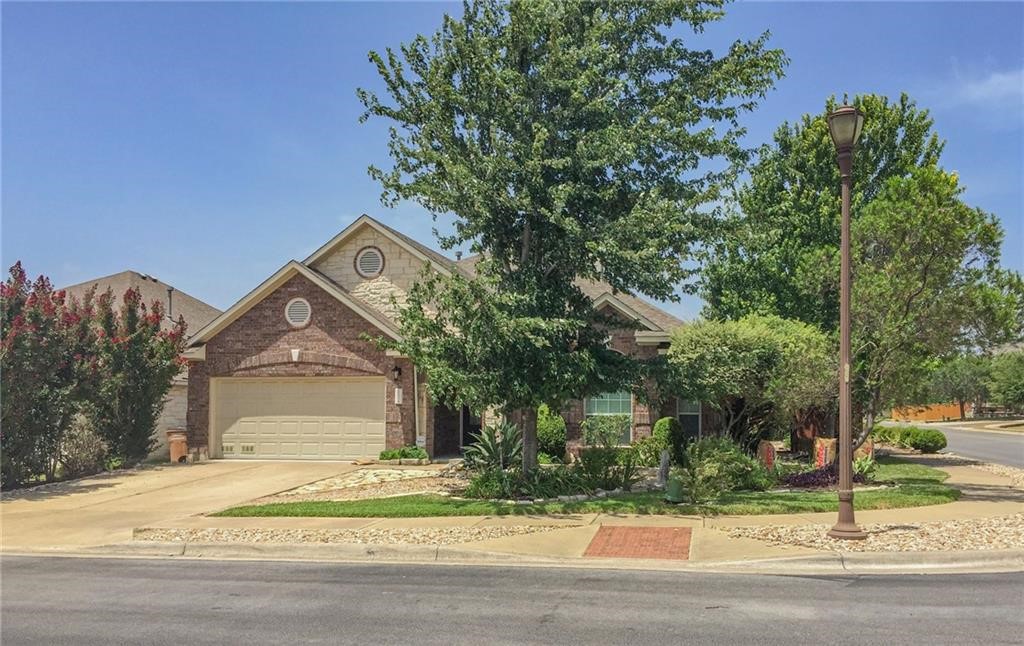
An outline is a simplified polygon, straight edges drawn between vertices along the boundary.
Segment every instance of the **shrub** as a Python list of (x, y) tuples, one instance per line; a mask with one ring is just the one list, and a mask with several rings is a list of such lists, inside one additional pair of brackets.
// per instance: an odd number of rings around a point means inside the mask
[(538, 410), (537, 428), (538, 451), (559, 460), (564, 459), (566, 452), (566, 427), (564, 419), (560, 415), (551, 412), (547, 405), (541, 405)]
[(866, 455), (854, 459), (852, 466), (854, 475), (859, 475), (863, 477), (865, 481), (873, 481), (877, 465), (873, 457)]
[(619, 489), (630, 490), (640, 479), (637, 463), (631, 450), (622, 450), (616, 447), (591, 447), (581, 450), (580, 458), (576, 465), (576, 472), (584, 488), (590, 492), (597, 489), (610, 490)]
[(411, 446), (404, 446), (398, 449), (390, 449), (382, 451), (379, 455), (379, 460), (412, 459), (424, 459), (428, 458), (428, 454), (422, 447)]
[(664, 444), (656, 437), (652, 435), (644, 438), (634, 443), (632, 448), (636, 462), (638, 466), (651, 467), (659, 466), (662, 451), (669, 447)]
[(682, 426), (676, 417), (664, 417), (656, 421), (652, 431), (654, 437), (664, 438), (670, 451), (672, 462), (676, 464), (682, 464), (687, 441)]
[(686, 446), (681, 464), (673, 468), (671, 476), (681, 481), (686, 501), (694, 504), (703, 504), (715, 500), (731, 488), (731, 479), (726, 471), (719, 452), (707, 442), (699, 441)]
[(918, 450), (923, 453), (934, 453), (946, 447), (947, 443), (945, 435), (939, 431), (934, 429), (929, 429), (915, 428), (905, 441), (909, 447)]
[(872, 430), (871, 436), (876, 442), (883, 443), (893, 443), (895, 435), (894, 431), (898, 431), (899, 427), (882, 426), (876, 425)]
[[(786, 485), (797, 488), (818, 488), (835, 487), (838, 483), (838, 466), (835, 462), (824, 467), (810, 471), (795, 474), (785, 477), (783, 481)], [(866, 479), (864, 474), (854, 472), (852, 478), (854, 483), (865, 483)]]
[(465, 497), (487, 499), (507, 499), (515, 497), (518, 491), (518, 472), (508, 471), (498, 468), (482, 469), (473, 475), (464, 493)]
[[(701, 444), (701, 452), (722, 464), (722, 472), (728, 479), (728, 490), (762, 491), (774, 485), (774, 479), (769, 471), (755, 458), (745, 453), (738, 444), (727, 438), (712, 437), (703, 439), (690, 445)], [(689, 447), (687, 447), (687, 457), (689, 454)]]
[(628, 415), (595, 415), (587, 418), (581, 425), (585, 444), (589, 446), (614, 447), (628, 442), (631, 420)]
[(522, 494), (532, 499), (555, 497), (561, 495), (572, 495), (586, 492), (578, 474), (574, 469), (561, 465), (555, 467), (534, 469), (529, 475), (521, 478), (520, 490)]
[(517, 426), (506, 421), (483, 428), (479, 433), (474, 435), (475, 442), (464, 450), (464, 463), (468, 468), (479, 471), (495, 469), (504, 469), (521, 464), (523, 444), (521, 432)]
[(493, 499), (546, 498), (583, 493), (587, 491), (575, 469), (562, 465), (552, 467), (535, 469), (527, 476), (519, 468), (505, 469), (485, 469), (473, 475), (464, 495), (471, 498)]
[(943, 433), (935, 429), (914, 427), (877, 427), (871, 432), (877, 441), (918, 450), (924, 453), (934, 453), (946, 447), (947, 443), (946, 438)]
[(60, 460), (62, 472), (61, 476), (65, 478), (72, 478), (97, 473), (104, 470), (107, 453), (107, 446), (95, 431), (89, 419), (81, 414), (77, 414), (73, 419), (62, 443)]

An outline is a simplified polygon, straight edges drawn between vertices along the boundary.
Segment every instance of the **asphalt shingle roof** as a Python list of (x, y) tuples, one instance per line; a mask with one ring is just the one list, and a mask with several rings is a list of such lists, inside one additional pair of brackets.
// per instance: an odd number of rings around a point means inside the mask
[[(138, 288), (144, 303), (148, 306), (154, 301), (161, 301), (164, 311), (175, 320), (180, 316), (184, 317), (187, 326), (186, 335), (191, 336), (220, 314), (219, 310), (177, 288), (173, 290), (169, 309), (168, 304), (168, 290), (171, 286), (151, 276), (134, 271), (130, 270), (83, 282), (64, 288), (67, 293), (81, 299), (88, 289), (95, 286), (97, 295), (109, 289), (113, 292), (115, 307), (119, 304), (124, 293), (130, 288)], [(172, 322), (166, 318), (163, 325), (165, 329), (171, 326)]]

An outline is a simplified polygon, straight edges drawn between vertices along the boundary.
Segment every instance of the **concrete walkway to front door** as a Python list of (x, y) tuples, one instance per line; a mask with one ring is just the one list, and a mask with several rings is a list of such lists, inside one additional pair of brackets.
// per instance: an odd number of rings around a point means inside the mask
[(191, 465), (168, 465), (103, 474), (79, 480), (32, 489), (4, 492), (0, 504), (0, 546), (4, 551), (62, 549), (103, 545), (131, 540), (133, 527), (162, 523), (211, 512), (360, 468), (350, 463), (334, 462), (235, 461), (218, 460)]

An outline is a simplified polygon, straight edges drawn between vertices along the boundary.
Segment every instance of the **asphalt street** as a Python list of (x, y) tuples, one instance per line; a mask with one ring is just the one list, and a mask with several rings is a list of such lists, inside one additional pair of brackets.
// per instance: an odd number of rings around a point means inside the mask
[(659, 572), (446, 566), (321, 564), (317, 563), (3, 557), (0, 637), (4, 646), (122, 644), (560, 644), (947, 644), (1020, 644), (1024, 638), (1024, 574), (815, 577), (754, 576)]
[(960, 455), (981, 460), (1020, 468), (1024, 468), (1024, 434), (994, 433), (972, 430), (959, 430), (953, 427), (943, 425), (936, 427), (947, 436), (947, 446), (946, 451)]

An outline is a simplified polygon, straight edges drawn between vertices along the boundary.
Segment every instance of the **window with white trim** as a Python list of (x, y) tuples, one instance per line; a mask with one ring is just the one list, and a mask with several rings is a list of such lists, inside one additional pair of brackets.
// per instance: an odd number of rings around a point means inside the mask
[(630, 423), (619, 442), (624, 445), (629, 445), (632, 439), (632, 394), (626, 391), (605, 393), (584, 399), (584, 412), (586, 417), (620, 415), (630, 418)]
[(684, 436), (691, 440), (696, 440), (700, 438), (702, 430), (701, 405), (699, 401), (677, 398), (677, 418), (684, 432)]
[(285, 309), (285, 318), (292, 327), (301, 327), (307, 324), (311, 317), (311, 307), (308, 301), (303, 298), (294, 298), (287, 303)]

